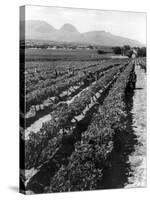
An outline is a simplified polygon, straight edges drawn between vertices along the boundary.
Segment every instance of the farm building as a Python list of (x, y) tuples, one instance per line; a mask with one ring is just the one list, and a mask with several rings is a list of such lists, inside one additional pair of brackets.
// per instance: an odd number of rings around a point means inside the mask
[(135, 58), (137, 57), (137, 52), (134, 48), (132, 51), (132, 56), (130, 57)]

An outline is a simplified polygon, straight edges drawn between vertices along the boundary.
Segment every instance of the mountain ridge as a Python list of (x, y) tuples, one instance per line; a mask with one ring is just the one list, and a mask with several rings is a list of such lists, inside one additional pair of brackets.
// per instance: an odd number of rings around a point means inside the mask
[(40, 20), (27, 20), (25, 26), (26, 27), (25, 31), (26, 39), (44, 40), (48, 40), (60, 42), (78, 42), (83, 43), (96, 44), (106, 46), (121, 46), (125, 45), (136, 46), (144, 46), (139, 41), (124, 37), (115, 35), (104, 30), (95, 30), (82, 33), (80, 33), (74, 25), (67, 23), (63, 25), (60, 29), (57, 29), (51, 25), (44, 21)]

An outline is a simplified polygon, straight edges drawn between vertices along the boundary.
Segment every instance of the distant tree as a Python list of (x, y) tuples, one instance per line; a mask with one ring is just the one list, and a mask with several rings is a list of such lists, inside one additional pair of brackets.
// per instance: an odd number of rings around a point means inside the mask
[(122, 49), (122, 53), (123, 55), (127, 55), (127, 56), (131, 53), (129, 53), (131, 49), (132, 48), (128, 45), (124, 45)]
[(140, 48), (138, 50), (138, 56), (141, 57), (139, 56), (144, 57), (146, 56), (146, 48), (144, 47)]
[(95, 48), (91, 45), (87, 46), (89, 49), (93, 49)]
[(122, 54), (122, 50), (121, 47), (113, 47), (113, 52), (118, 55), (121, 54)]
[(106, 52), (102, 50), (98, 49), (100, 50), (97, 50), (97, 53), (100, 54), (105, 54)]
[(129, 51), (126, 51), (125, 55), (129, 57), (130, 59), (132, 57), (133, 51), (131, 50), (127, 50)]
[(130, 50), (132, 48), (128, 45), (124, 45), (123, 48), (125, 50)]

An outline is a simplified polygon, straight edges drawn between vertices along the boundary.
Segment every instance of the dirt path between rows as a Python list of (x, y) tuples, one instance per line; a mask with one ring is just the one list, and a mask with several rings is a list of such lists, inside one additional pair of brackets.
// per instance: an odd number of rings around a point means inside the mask
[(133, 98), (133, 107), (131, 111), (133, 118), (133, 122), (132, 126), (134, 133), (137, 137), (137, 143), (134, 148), (135, 148), (135, 151), (129, 157), (129, 161), (131, 165), (132, 172), (132, 176), (128, 178), (129, 183), (125, 186), (128, 188), (133, 187), (145, 187), (146, 185), (146, 74), (143, 69), (139, 68), (141, 67), (136, 65), (135, 70), (137, 77), (137, 79), (136, 86)]

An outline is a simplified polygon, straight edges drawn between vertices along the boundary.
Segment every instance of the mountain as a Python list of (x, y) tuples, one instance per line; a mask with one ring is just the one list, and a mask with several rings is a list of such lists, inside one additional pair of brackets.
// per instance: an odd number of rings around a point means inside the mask
[(83, 33), (81, 33), (71, 24), (64, 24), (60, 29), (56, 29), (45, 21), (35, 20), (27, 20), (26, 23), (25, 27), (26, 39), (43, 40), (48, 40), (60, 42), (72, 42), (83, 43), (96, 44), (104, 46), (121, 46), (125, 45), (136, 46), (142, 46), (142, 44), (138, 41), (123, 37), (114, 35), (108, 32), (104, 31), (91, 31)]
[(114, 35), (108, 32), (104, 31), (89, 31), (91, 32), (83, 33), (83, 34), (85, 41), (93, 41), (91, 42), (95, 44), (97, 43), (102, 45), (103, 46), (121, 46), (126, 45), (135, 46), (139, 46), (143, 45), (139, 42), (138, 41), (123, 37)]
[(73, 42), (78, 42), (82, 40), (82, 38), (81, 34), (73, 25), (69, 24), (64, 24), (57, 32), (57, 41)]
[(54, 37), (54, 36), (57, 31), (54, 27), (48, 24), (47, 22), (38, 20), (30, 20), (26, 22), (25, 27), (26, 38), (29, 39), (35, 39), (44, 40), (48, 40)]
[(60, 31), (64, 31), (72, 33), (79, 33), (79, 31), (72, 25), (68, 23), (66, 24), (64, 24), (60, 29)]

